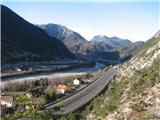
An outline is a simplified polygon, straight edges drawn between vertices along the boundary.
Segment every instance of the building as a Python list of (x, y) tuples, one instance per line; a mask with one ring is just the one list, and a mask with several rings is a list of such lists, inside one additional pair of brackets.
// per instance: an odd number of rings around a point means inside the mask
[(17, 72), (21, 72), (22, 71), (21, 68), (15, 68)]
[(2, 96), (1, 99), (1, 104), (2, 106), (6, 106), (7, 108), (11, 108), (13, 105), (13, 97), (11, 96)]
[(73, 84), (76, 85), (80, 85), (81, 84), (80, 80), (76, 79), (74, 81), (73, 79)]
[(32, 97), (32, 94), (29, 92), (27, 92), (26, 95), (28, 97)]
[(119, 68), (119, 67), (117, 65), (112, 68), (117, 69)]
[(56, 90), (58, 94), (64, 94), (67, 89), (67, 86), (63, 84), (59, 84), (59, 86), (58, 84)]

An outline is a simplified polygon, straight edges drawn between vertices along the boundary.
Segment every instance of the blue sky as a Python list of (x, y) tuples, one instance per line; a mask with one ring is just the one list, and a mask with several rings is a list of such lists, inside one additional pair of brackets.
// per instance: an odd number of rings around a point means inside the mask
[(158, 0), (138, 0), (140, 1), (132, 0), (93, 0), (73, 0), (44, 0), (5, 0), (3, 1), (1, 0), (2, 4), (6, 5), (25, 19), (30, 22), (36, 24), (42, 24), (53, 23), (60, 24), (64, 25), (73, 30), (78, 32), (87, 39), (90, 40), (94, 36), (100, 34), (110, 36), (117, 36), (123, 38), (129, 39), (133, 41), (137, 41), (141, 40), (145, 41), (154, 35), (160, 28), (159, 23), (160, 18), (159, 13), (160, 10)]

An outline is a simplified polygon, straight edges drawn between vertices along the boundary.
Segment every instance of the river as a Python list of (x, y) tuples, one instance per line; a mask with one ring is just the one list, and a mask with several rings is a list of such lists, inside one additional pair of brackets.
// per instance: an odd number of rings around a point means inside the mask
[(67, 71), (63, 72), (47, 73), (42, 74), (44, 73), (37, 75), (28, 76), (9, 78), (5, 79), (5, 81), (1, 82), (1, 85), (4, 85), (10, 82), (15, 82), (19, 81), (17, 82), (28, 80), (33, 80), (43, 78), (58, 78), (67, 77), (71, 76), (82, 75), (86, 74), (90, 72), (94, 72), (98, 71), (106, 66), (100, 63), (95, 63), (97, 64), (93, 67), (81, 68), (77, 68)]

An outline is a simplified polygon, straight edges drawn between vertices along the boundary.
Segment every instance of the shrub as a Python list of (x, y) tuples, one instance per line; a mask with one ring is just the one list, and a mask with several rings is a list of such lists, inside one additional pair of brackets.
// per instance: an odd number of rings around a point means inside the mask
[(138, 112), (143, 111), (145, 110), (148, 105), (147, 106), (147, 102), (146, 104), (145, 102), (141, 100), (140, 102), (134, 103), (131, 104), (131, 108), (136, 111)]
[(55, 91), (54, 91), (50, 93), (46, 92), (48, 93), (45, 93), (45, 99), (47, 103), (48, 103), (57, 99), (57, 95), (56, 95)]

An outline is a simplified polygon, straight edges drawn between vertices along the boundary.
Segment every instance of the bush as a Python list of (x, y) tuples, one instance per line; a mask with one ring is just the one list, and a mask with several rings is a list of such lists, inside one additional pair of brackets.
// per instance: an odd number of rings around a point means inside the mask
[(55, 91), (51, 93), (46, 92), (48, 93), (45, 93), (45, 99), (47, 103), (48, 103), (57, 99), (57, 95), (56, 95)]
[(131, 106), (132, 109), (138, 112), (144, 111), (148, 105), (147, 106), (147, 102), (146, 104), (145, 102), (141, 100), (140, 102), (136, 103), (132, 103)]
[(132, 98), (138, 95), (143, 94), (143, 93), (146, 88), (150, 88), (154, 86), (156, 83), (160, 81), (160, 74), (159, 76), (160, 70), (160, 60), (156, 60), (158, 61), (155, 61), (153, 65), (146, 70), (138, 71), (140, 72), (135, 72), (135, 74), (131, 79), (130, 77), (131, 81), (130, 79), (131, 83), (131, 88), (129, 92), (128, 93), (128, 97), (131, 98)]
[(87, 73), (85, 77), (88, 79), (92, 77), (93, 75), (91, 73)]

